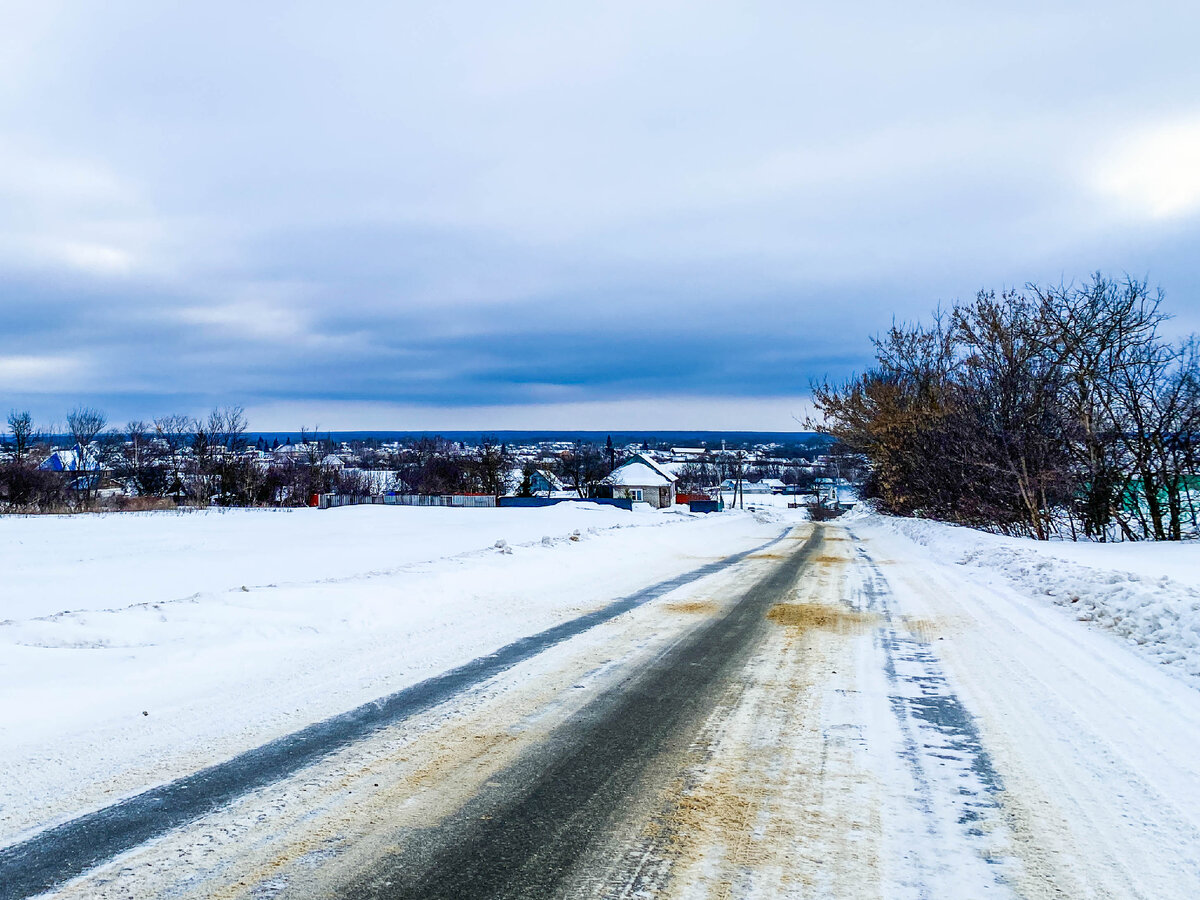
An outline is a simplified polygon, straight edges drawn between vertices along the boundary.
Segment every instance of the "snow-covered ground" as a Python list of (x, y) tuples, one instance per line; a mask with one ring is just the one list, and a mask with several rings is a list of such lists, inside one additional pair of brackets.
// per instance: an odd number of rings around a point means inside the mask
[[(775, 624), (691, 746), (667, 830), (633, 829), (637, 860), (649, 835), (670, 836), (656, 858), (675, 867), (663, 896), (775, 896), (1192, 898), (1200, 895), (1200, 697), (1197, 687), (1200, 545), (1043, 544), (858, 510), (830, 524), (821, 550), (769, 618)], [(20, 593), (4, 596), (0, 628), (0, 845), (382, 696), (659, 581), (763, 543), (804, 515), (766, 496), (750, 511), (707, 516), (575, 506), (535, 510), (458, 510), (364, 507), (319, 511), (0, 519), (4, 558)], [(418, 725), (393, 728), (117, 859), (63, 890), (64, 897), (206, 896), (235, 869), (248, 897), (273, 886), (283, 860), (298, 880), (311, 859), (329, 865), (328, 836), (382, 853), (398, 814), (422, 827), (462, 803), (598, 692), (617, 689), (679, 638), (689, 617), (714, 616), (784, 556), (772, 549), (532, 657)]]
[[(1080, 547), (1000, 538), (960, 528), (858, 513), (839, 521), (861, 540), (886, 578), (907, 624), (938, 655), (966, 708), (971, 712), (1000, 782), (999, 807), (1020, 869), (1009, 880), (1019, 896), (1182, 898), (1200, 897), (1200, 692), (1181, 661), (1163, 665), (1175, 653), (1192, 660), (1187, 622), (1195, 622), (1195, 575), (1187, 561), (1198, 559), (1196, 545)], [(1105, 613), (1088, 622), (1077, 621), (1079, 604), (1086, 602)], [(1140, 607), (1169, 609), (1155, 620)], [(1071, 603), (1072, 593), (1089, 599)]]
[(0, 612), (0, 758), (6, 774), (0, 787), (0, 843), (186, 773), (421, 680), (644, 586), (770, 539), (783, 527), (763, 514), (737, 513), (706, 517), (677, 512), (627, 511), (587, 504), (535, 509), (450, 509), (365, 506), (326, 510), (122, 514), (63, 517), (0, 517), (0, 565), (6, 576)]
[(977, 583), (1007, 585), (1026, 595), (1060, 606), (1067, 615), (1128, 641), (1141, 653), (1165, 665), (1194, 686), (1200, 687), (1200, 542), (1146, 542), (1106, 544), (1064, 541), (1039, 542), (988, 534), (967, 528), (922, 520), (887, 517), (859, 508), (840, 521), (877, 540), (900, 539), (905, 548), (896, 552), (905, 557), (917, 552), (932, 562), (957, 564)]
[(193, 594), (287, 582), (301, 583), (393, 570), (405, 565), (480, 550), (502, 539), (513, 545), (538, 541), (544, 536), (562, 536), (575, 529), (609, 529), (662, 521), (608, 507), (586, 504), (531, 510), (507, 509), (480, 510), (370, 506), (325, 510), (220, 510), (60, 516), (0, 516), (0, 565), (5, 575), (4, 619), (23, 619), (69, 611), (123, 608), (133, 604), (181, 600)]

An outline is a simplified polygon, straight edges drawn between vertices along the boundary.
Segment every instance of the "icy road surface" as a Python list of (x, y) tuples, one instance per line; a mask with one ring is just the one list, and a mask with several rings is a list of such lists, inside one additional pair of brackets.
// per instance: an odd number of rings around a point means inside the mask
[[(797, 525), (784, 541), (744, 555), (782, 524), (714, 518), (687, 540), (688, 522), (669, 541), (727, 539), (734, 558), (539, 652), (397, 724), (386, 726), (94, 868), (57, 889), (58, 897), (763, 897), (1099, 897), (1194, 898), (1200, 888), (1200, 692), (1112, 636), (1072, 620), (1044, 601), (971, 579), (961, 567), (915, 552), (910, 543), (862, 524)], [(668, 531), (637, 529), (644, 558), (666, 553)], [(580, 594), (598, 602), (599, 568), (580, 581)], [(686, 568), (678, 559), (655, 570), (670, 576)], [(5, 851), (0, 850), (0, 895), (4, 894)]]

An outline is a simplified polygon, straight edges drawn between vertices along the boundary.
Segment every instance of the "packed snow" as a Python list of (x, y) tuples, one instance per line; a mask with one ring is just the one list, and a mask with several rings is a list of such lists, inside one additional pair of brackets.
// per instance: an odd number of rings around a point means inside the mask
[[(1107, 897), (1190, 900), (1200, 895), (1200, 756), (1200, 693), (1179, 667), (1162, 665), (1139, 645), (1093, 623), (1081, 622), (1042, 593), (1022, 587), (979, 559), (1003, 565), (1013, 559), (991, 552), (1003, 546), (1024, 562), (1050, 561), (1041, 589), (1072, 581), (1070, 563), (1035, 542), (997, 538), (968, 530), (857, 513), (843, 521), (872, 556), (887, 579), (905, 623), (937, 654), (956, 692), (976, 722), (982, 742), (1004, 787), (997, 800), (1022, 868), (1012, 883), (1013, 894), (1026, 897)], [(1101, 587), (1105, 582), (1097, 568), (1080, 573)], [(982, 892), (961, 891), (946, 896), (982, 896)], [(1193, 549), (1185, 545), (1174, 552), (1187, 556)], [(1129, 560), (1125, 573), (1139, 565)]]
[(978, 582), (1007, 584), (1022, 593), (1061, 606), (1074, 618), (1110, 632), (1132, 643), (1140, 652), (1169, 667), (1192, 684), (1200, 687), (1200, 542), (1142, 542), (1106, 543), (1063, 541), (1042, 542), (1000, 536), (930, 521), (883, 516), (860, 507), (843, 520), (865, 536), (900, 536), (920, 548), (931, 561), (958, 563)]

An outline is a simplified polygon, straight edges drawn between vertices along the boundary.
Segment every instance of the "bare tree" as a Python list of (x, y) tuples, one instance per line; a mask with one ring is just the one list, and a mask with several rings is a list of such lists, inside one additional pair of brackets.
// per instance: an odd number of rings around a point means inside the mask
[(678, 478), (677, 489), (689, 493), (696, 493), (708, 487), (711, 482), (707, 468), (702, 462), (688, 462), (677, 471)]
[(318, 435), (320, 424), (309, 427), (301, 425), (300, 430), (300, 443), (301, 451), (305, 460), (310, 467), (318, 466), (325, 453)]
[(962, 454), (958, 467), (974, 473), (971, 499), (979, 518), (1005, 526), (1020, 523), (1041, 540), (1049, 538), (1054, 513), (1070, 501), (1068, 428), (1061, 401), (1065, 371), (1043, 352), (1049, 340), (1040, 333), (1036, 304), (1021, 293), (1010, 291), (998, 296), (991, 292), (981, 292), (974, 302), (955, 308), (951, 316), (952, 337), (962, 356), (956, 375), (957, 404), (973, 427), (950, 448)]
[(239, 406), (215, 407), (210, 413), (206, 422), (206, 431), (211, 442), (229, 452), (237, 452), (245, 448), (245, 435), (248, 425), (243, 407)]
[(1195, 338), (1173, 346), (1160, 337), (1162, 293), (1135, 279), (1113, 280), (1098, 274), (1085, 284), (995, 294), (983, 291), (972, 303), (960, 304), (929, 326), (896, 327), (875, 341), (878, 367), (839, 386), (816, 385), (813, 393), (828, 430), (871, 460), (870, 487), (891, 511), (921, 514), (1046, 538), (1064, 522), (1093, 538), (1181, 540), (1186, 519), (1197, 520), (1192, 494), (1200, 469), (1200, 351)]
[(484, 435), (475, 455), (475, 467), (482, 491), (497, 497), (504, 495), (509, 489), (512, 463), (506, 448), (493, 437)]
[(77, 407), (70, 412), (67, 417), (67, 424), (68, 432), (81, 449), (86, 448), (107, 425), (107, 419), (103, 411), (90, 407)]
[(1029, 289), (1038, 299), (1039, 332), (1046, 341), (1045, 351), (1053, 366), (1065, 373), (1060, 388), (1060, 401), (1073, 420), (1075, 433), (1069, 447), (1074, 460), (1075, 490), (1074, 512), (1079, 517), (1084, 534), (1105, 541), (1114, 522), (1127, 539), (1135, 536), (1126, 502), (1134, 486), (1128, 451), (1121, 437), (1128, 425), (1127, 390), (1137, 382), (1136, 370), (1144, 369), (1147, 353), (1160, 344), (1157, 330), (1166, 317), (1161, 308), (1164, 297), (1160, 289), (1151, 290), (1146, 282), (1130, 278), (1115, 280), (1096, 272), (1087, 283), (1043, 288), (1032, 284)]
[(33, 424), (31, 415), (29, 411), (14, 411), (10, 412), (7, 421), (13, 440), (17, 464), (21, 463), (28, 450), (33, 431)]
[(124, 441), (114, 465), (114, 474), (124, 482), (127, 490), (136, 492), (140, 496), (148, 496), (161, 492), (161, 486), (148, 482), (147, 473), (161, 470), (150, 466), (152, 456), (149, 437), (150, 426), (141, 420), (132, 420), (126, 424), (123, 435)]
[(236, 454), (245, 448), (245, 434), (247, 423), (243, 408), (239, 406), (214, 407), (202, 427), (197, 429), (197, 459), (198, 475), (205, 484), (205, 495), (210, 498), (216, 497), (221, 504), (226, 505), (249, 493), (249, 486), (235, 483), (252, 472), (249, 467), (237, 464)]
[(156, 448), (161, 454), (161, 461), (168, 472), (166, 492), (178, 499), (186, 496), (189, 492), (190, 475), (187, 471), (190, 451), (198, 428), (197, 423), (191, 417), (184, 415), (170, 415), (154, 419), (154, 437)]
[(82, 473), (76, 482), (81, 497), (85, 504), (90, 503), (95, 489), (99, 482), (100, 461), (97, 454), (93, 453), (90, 446), (107, 425), (107, 419), (103, 411), (90, 407), (76, 407), (67, 415), (67, 428), (77, 447), (77, 469)]

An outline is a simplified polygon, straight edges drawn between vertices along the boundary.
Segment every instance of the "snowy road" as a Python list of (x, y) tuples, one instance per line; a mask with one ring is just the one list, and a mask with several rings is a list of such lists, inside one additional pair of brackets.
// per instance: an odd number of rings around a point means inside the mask
[[(45, 831), (28, 840), (0, 850), (0, 869), (5, 877), (0, 887), (0, 900), (34, 894), (219, 807), (262, 786), (272, 784), (353, 743), (371, 738), (378, 731), (404, 722), (475, 687), (562, 642), (691, 583), (735, 565), (751, 554), (747, 551), (713, 562), (615, 601), (594, 611), (508, 645), (486, 656), (351, 711), (316, 724), (191, 775), (147, 791)], [(779, 542), (776, 538), (758, 549), (763, 550)]]
[(952, 562), (933, 560), (897, 537), (854, 524), (799, 527), (783, 542), (681, 582), (580, 633), (552, 642), (440, 703), (371, 733), (101, 865), (57, 890), (59, 897), (866, 897), (897, 898), (1047, 897), (1192, 898), (1200, 889), (1200, 692), (1110, 637), (1014, 591), (980, 584)]

